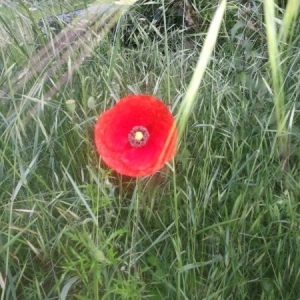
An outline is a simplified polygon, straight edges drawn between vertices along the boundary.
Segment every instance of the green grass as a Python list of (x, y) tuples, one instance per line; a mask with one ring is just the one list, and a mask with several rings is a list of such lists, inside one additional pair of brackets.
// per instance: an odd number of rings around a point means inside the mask
[[(300, 124), (299, 119), (300, 79), (299, 7), (278, 8), (272, 1), (253, 1), (249, 7), (237, 1), (228, 1), (216, 44), (210, 59), (204, 55), (206, 32), (217, 8), (211, 1), (193, 1), (199, 23), (196, 31), (183, 31), (169, 27), (167, 20), (161, 24), (166, 30), (159, 33), (154, 23), (145, 31), (145, 20), (140, 17), (140, 8), (135, 8), (122, 18), (115, 32), (105, 32), (100, 42), (92, 45), (80, 67), (48, 101), (46, 96), (63, 73), (70, 72), (79, 54), (70, 46), (65, 64), (61, 64), (49, 78), (43, 76), (53, 67), (49, 61), (42, 71), (19, 87), (15, 82), (37, 50), (28, 13), (19, 5), (10, 5), (10, 18), (6, 17), (8, 8), (0, 8), (0, 28), (16, 28), (6, 33), (10, 42), (1, 46), (0, 53), (0, 299), (265, 299), (300, 299), (300, 243), (299, 164)], [(93, 126), (98, 115), (111, 106), (121, 97), (132, 92), (152, 94), (164, 100), (176, 116), (182, 134), (175, 159), (158, 174), (137, 180), (125, 178), (106, 168), (99, 160), (93, 142)], [(43, 5), (43, 15), (53, 14), (54, 1), (33, 2), (27, 7)], [(127, 27), (132, 21), (135, 29), (128, 43)], [(70, 99), (76, 100), (75, 112), (70, 111), (66, 103)], [(198, 61), (207, 66), (202, 79), (197, 65)], [(23, 36), (19, 30), (25, 23), (29, 36)], [(34, 20), (41, 16), (32, 14)]]

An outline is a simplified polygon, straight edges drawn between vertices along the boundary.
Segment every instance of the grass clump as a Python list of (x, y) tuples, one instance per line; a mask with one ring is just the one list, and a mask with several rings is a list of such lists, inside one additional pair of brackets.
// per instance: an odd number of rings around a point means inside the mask
[[(189, 94), (190, 82), (196, 72), (199, 55), (205, 44), (206, 32), (187, 31), (163, 21), (164, 30), (149, 38), (137, 22), (132, 43), (124, 44), (129, 16), (139, 14), (134, 9), (97, 43), (68, 79), (47, 99), (46, 94), (58, 84), (61, 75), (69, 72), (77, 58), (71, 48), (63, 65), (56, 64), (59, 55), (38, 74), (18, 85), (13, 84), (18, 76), (26, 70), (28, 59), (34, 58), (38, 50), (32, 40), (21, 37), (18, 31), (6, 31), (9, 42), (1, 47), (0, 105), (0, 299), (256, 299), (297, 299), (299, 295), (300, 246), (299, 241), (299, 125), (298, 114), (299, 84), (299, 6), (283, 6), (267, 0), (244, 4), (239, 1), (228, 1), (216, 44), (201, 82), (194, 83), (195, 93)], [(123, 178), (104, 167), (96, 154), (93, 142), (93, 125), (99, 113), (110, 107), (121, 97), (132, 92), (153, 94), (169, 104), (181, 127), (181, 137), (174, 163), (150, 177), (137, 180)], [(211, 21), (217, 6), (208, 1), (196, 2), (190, 1), (198, 21), (203, 19)], [(22, 20), (28, 23), (28, 33), (32, 30), (28, 11), (21, 9)], [(6, 28), (5, 22), (16, 21), (13, 17), (8, 21), (1, 13), (0, 22)], [(75, 108), (70, 110), (67, 100), (75, 100)], [(21, 7), (10, 5), (12, 15)], [(51, 11), (52, 3), (47, 2), (43, 9)], [(55, 63), (57, 72), (49, 73)], [(198, 27), (209, 29), (205, 22)], [(82, 41), (83, 48), (89, 45)], [(37, 20), (41, 17), (32, 15)]]

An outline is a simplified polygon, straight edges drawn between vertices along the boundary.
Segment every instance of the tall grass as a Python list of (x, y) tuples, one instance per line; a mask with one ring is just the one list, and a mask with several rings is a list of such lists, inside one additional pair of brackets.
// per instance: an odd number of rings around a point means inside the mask
[[(61, 53), (38, 72), (26, 81), (28, 64), (45, 45), (35, 41), (30, 19), (38, 20), (41, 16), (33, 10), (42, 3), (27, 5), (28, 10), (13, 4), (0, 8), (0, 22), (6, 33), (6, 43), (1, 46), (0, 66), (0, 291), (1, 299), (268, 299), (298, 299), (300, 290), (299, 197), (299, 122), (298, 118), (299, 80), (299, 5), (290, 0), (286, 9), (278, 7), (273, 1), (252, 1), (247, 6), (238, 1), (221, 1), (218, 6), (209, 1), (193, 1), (198, 25), (193, 31), (168, 26), (167, 17), (169, 1), (165, 0), (164, 15), (162, 27), (141, 15), (141, 7), (136, 6), (120, 19), (114, 31), (105, 32), (98, 43), (90, 44), (82, 40), (83, 49), (93, 46), (75, 71), (48, 100), (45, 96), (59, 81), (61, 75), (70, 71), (77, 56), (72, 51), (74, 44), (66, 50), (68, 59), (62, 64), (56, 63)], [(174, 161), (157, 174), (137, 181), (114, 173), (99, 162), (92, 139), (93, 126), (97, 116), (121, 97), (132, 92), (152, 94), (167, 101), (177, 119), (181, 134), (178, 151)], [(55, 1), (43, 5), (43, 16), (52, 11)], [(19, 34), (25, 23), (28, 36)], [(47, 28), (45, 44), (53, 33)], [(25, 76), (21, 84), (17, 84), (19, 75)], [(55, 64), (57, 72), (49, 73)]]

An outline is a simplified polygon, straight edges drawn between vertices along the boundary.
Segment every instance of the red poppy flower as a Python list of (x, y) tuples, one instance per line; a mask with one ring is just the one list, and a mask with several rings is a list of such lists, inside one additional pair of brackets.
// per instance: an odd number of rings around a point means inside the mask
[(177, 131), (173, 117), (166, 105), (158, 99), (148, 95), (130, 95), (123, 98), (111, 109), (100, 115), (95, 126), (95, 142), (98, 153), (109, 167), (124, 175), (136, 177), (149, 175), (159, 170), (175, 155), (177, 139)]

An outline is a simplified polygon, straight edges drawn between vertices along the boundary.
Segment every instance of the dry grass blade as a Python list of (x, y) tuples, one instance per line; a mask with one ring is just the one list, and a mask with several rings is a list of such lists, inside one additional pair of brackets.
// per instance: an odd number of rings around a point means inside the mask
[[(43, 86), (40, 84), (50, 80), (52, 85), (46, 94), (45, 99), (51, 98), (67, 81), (81, 65), (86, 57), (90, 55), (99, 42), (117, 22), (121, 15), (129, 6), (121, 3), (119, 4), (100, 4), (91, 6), (82, 17), (69, 25), (56, 36), (52, 39), (35, 55), (30, 59), (27, 66), (25, 67), (12, 78), (6, 88), (1, 91), (2, 101), (4, 101), (4, 95), (14, 95), (22, 90), (22, 94), (32, 97), (36, 97), (37, 91), (36, 86)], [(71, 58), (72, 64), (65, 73), (61, 72), (62, 66), (66, 65)], [(59, 74), (58, 79), (53, 80), (51, 76)], [(35, 83), (31, 83), (34, 78)], [(7, 101), (10, 98), (6, 97)]]
[[(11, 84), (14, 88), (14, 94), (25, 88), (29, 81), (43, 74), (48, 77), (55, 73), (60, 66), (68, 61), (69, 57), (74, 55), (76, 51), (88, 43), (91, 38), (95, 40), (95, 36), (106, 27), (112, 27), (109, 23), (111, 16), (115, 16), (119, 10), (123, 8), (122, 6), (116, 7), (110, 11), (113, 5), (98, 5), (88, 14), (88, 18), (80, 19), (75, 25), (70, 25), (51, 40), (34, 56), (29, 61), (27, 66), (12, 78)], [(93, 49), (85, 47), (85, 51), (80, 55), (84, 57), (88, 56)], [(109, 11), (107, 16), (99, 21), (99, 17)], [(54, 65), (48, 69), (46, 67), (52, 64)], [(8, 94), (8, 89), (3, 91)]]

